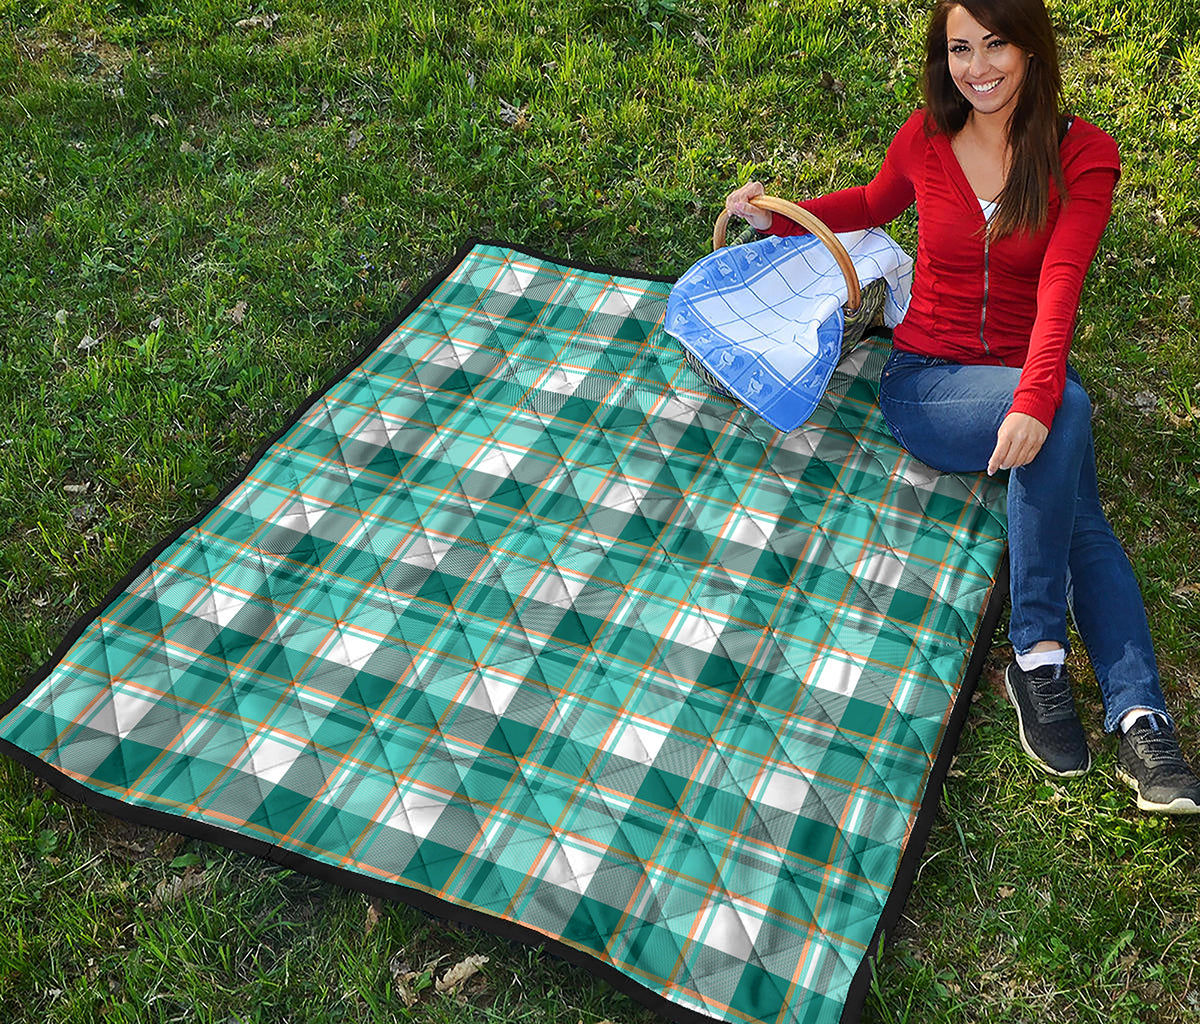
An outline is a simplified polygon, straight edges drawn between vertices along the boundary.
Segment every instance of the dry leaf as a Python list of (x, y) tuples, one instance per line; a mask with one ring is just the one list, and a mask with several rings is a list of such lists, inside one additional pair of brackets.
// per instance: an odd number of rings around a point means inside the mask
[(168, 127), (168, 121), (160, 115), (156, 113), (150, 115), (149, 119), (151, 123), (158, 127), (163, 128)]
[(240, 325), (244, 322), (248, 305), (246, 301), (240, 300), (235, 306), (226, 310), (226, 313), (235, 324)]
[(100, 343), (100, 339), (91, 336), (89, 332), (85, 334), (78, 344), (77, 348), (84, 351), (89, 350)]
[(180, 144), (179, 151), (181, 154), (185, 154), (197, 152), (197, 149), (192, 144), (185, 140)]
[(364, 134), (356, 129), (353, 129), (349, 134), (347, 141), (347, 149), (353, 151), (364, 138)]
[(1005, 677), (1005, 667), (994, 664), (988, 664), (985, 668), (985, 678), (989, 687), (995, 695), (1002, 697), (1007, 699), (1004, 677)]
[(453, 990), (478, 972), (482, 966), (488, 962), (489, 958), (483, 955), (472, 955), (450, 968), (436, 983), (436, 990), (440, 993), (452, 992)]
[(1002, 899), (1007, 899), (1013, 896), (1016, 891), (1014, 887), (1006, 886), (1001, 886), (998, 890), (998, 896)]
[(156, 886), (151, 906), (155, 908), (174, 902), (187, 893), (203, 888), (207, 882), (207, 876), (203, 869), (195, 870), (189, 868), (180, 876), (165, 879)]
[(821, 88), (831, 92), (839, 96), (844, 95), (845, 90), (844, 83), (836, 79), (827, 71), (823, 71), (818, 84)]
[(1134, 394), (1133, 399), (1134, 406), (1143, 412), (1150, 412), (1157, 408), (1158, 402), (1157, 396), (1152, 392), (1148, 390), (1143, 390)]
[(371, 897), (368, 902), (365, 922), (364, 933), (369, 935), (379, 923), (382, 917), (383, 911), (383, 900), (377, 897)]
[(410, 983), (418, 976), (416, 972), (408, 972), (402, 976), (395, 976), (393, 980), (398, 995), (406, 1007), (411, 1009), (418, 1001), (418, 996)]
[(65, 484), (63, 487), (64, 492), (70, 494), (81, 494), (86, 493), (88, 489), (88, 485), (86, 484)]
[(528, 124), (527, 107), (518, 107), (501, 98), (499, 102), (500, 106), (499, 117), (504, 123), (517, 128), (525, 128)]
[(185, 841), (183, 837), (177, 833), (172, 833), (165, 836), (157, 843), (155, 851), (157, 855), (165, 860), (169, 860), (174, 857)]
[(419, 978), (420, 973), (413, 970), (409, 964), (401, 958), (402, 951), (394, 955), (389, 962), (389, 971), (398, 995), (407, 1008), (412, 1008), (418, 1001), (418, 993), (413, 983)]
[(55, 314), (55, 322), (61, 326), (66, 324), (69, 315), (67, 310), (59, 308)]
[(240, 20), (235, 23), (236, 27), (244, 31), (248, 31), (255, 28), (260, 28), (271, 29), (280, 16), (274, 13), (263, 13)]

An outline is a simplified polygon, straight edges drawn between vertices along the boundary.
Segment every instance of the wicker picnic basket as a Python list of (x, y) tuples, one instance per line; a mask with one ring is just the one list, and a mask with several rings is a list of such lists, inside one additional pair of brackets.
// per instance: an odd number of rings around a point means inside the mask
[[(841, 357), (845, 357), (862, 339), (870, 328), (878, 323), (886, 295), (886, 281), (881, 277), (861, 287), (851, 258), (838, 238), (819, 218), (792, 202), (775, 196), (761, 195), (750, 200), (751, 204), (761, 209), (783, 214), (798, 223), (818, 238), (830, 250), (843, 274), (848, 290), (848, 301), (842, 306), (844, 318)], [(685, 348), (684, 352), (687, 363), (713, 391), (726, 395), (732, 394), (700, 361), (695, 355)], [(725, 246), (729, 213), (723, 210), (715, 222), (713, 233), (713, 251)], [(760, 237), (748, 224), (745, 231), (734, 240), (735, 244)]]

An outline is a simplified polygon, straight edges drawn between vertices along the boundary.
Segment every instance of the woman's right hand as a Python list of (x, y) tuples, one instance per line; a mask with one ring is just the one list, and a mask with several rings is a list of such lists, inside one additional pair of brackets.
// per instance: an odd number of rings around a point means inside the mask
[(758, 209), (748, 201), (752, 198), (764, 194), (764, 187), (760, 182), (752, 180), (729, 194), (725, 202), (725, 209), (730, 215), (743, 218), (758, 231), (768, 231), (772, 225), (774, 214), (770, 211)]

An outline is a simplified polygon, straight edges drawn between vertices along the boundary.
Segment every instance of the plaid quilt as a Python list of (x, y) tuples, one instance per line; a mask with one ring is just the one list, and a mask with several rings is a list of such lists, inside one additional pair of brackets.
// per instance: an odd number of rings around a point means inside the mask
[(744, 1022), (829, 1022), (856, 1015), (882, 928), (898, 915), (965, 709), (969, 658), (987, 644), (1004, 546), (1003, 487), (983, 477), (942, 476), (905, 455), (880, 421), (875, 388), (886, 343), (868, 341), (839, 368), (826, 398), (805, 428), (785, 436), (701, 384), (662, 329), (668, 282), (584, 268), (495, 244), (474, 244), (324, 392), (316, 396), (208, 512), (149, 555), (0, 713), (3, 748), (68, 791), (114, 813), (263, 853), (323, 876), (494, 926), (592, 963), (670, 1016)]

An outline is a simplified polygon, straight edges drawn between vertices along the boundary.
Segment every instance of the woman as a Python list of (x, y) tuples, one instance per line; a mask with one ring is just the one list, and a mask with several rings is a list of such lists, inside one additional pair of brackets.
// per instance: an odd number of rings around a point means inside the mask
[[(1054, 34), (1042, 0), (941, 0), (926, 33), (924, 105), (900, 128), (874, 181), (801, 204), (839, 232), (884, 225), (916, 202), (919, 237), (912, 301), (881, 377), (880, 408), (896, 439), (917, 458), (943, 471), (961, 472), (1009, 470), (1008, 513), (1012, 610), (1009, 631), (1016, 655), (1006, 674), (1006, 689), (1016, 708), (1022, 747), (1047, 773), (1075, 777), (1090, 769), (1092, 757), (1076, 712), (1066, 665), (1068, 605), (1101, 685), (1107, 731), (1120, 730), (1118, 776), (1135, 789), (1140, 809), (1177, 814), (1200, 813), (1200, 782), (1182, 756), (1161, 690), (1144, 607), (1130, 564), (1099, 506), (1088, 397), (1067, 359), (1082, 283), (1109, 217), (1120, 164), (1115, 142), (1098, 127), (1060, 114), (1061, 85)], [(782, 235), (801, 233), (797, 224), (749, 204), (764, 188), (752, 181), (727, 197), (726, 208), (760, 230)]]

